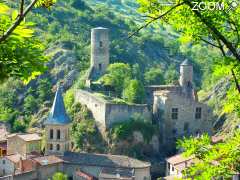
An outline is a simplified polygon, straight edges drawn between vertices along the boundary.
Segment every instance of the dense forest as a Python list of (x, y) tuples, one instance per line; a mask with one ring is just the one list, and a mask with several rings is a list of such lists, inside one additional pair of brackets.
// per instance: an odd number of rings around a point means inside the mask
[[(239, 94), (237, 90), (230, 70), (232, 66), (238, 66), (231, 58), (222, 56), (222, 52), (213, 45), (195, 37), (208, 34), (205, 30), (201, 29), (202, 25), (197, 23), (192, 27), (190, 23), (195, 23), (194, 18), (190, 18), (189, 22), (175, 22), (185, 16), (191, 16), (184, 14), (184, 9), (179, 12), (179, 19), (170, 16), (165, 18), (166, 23), (160, 21), (154, 22), (143, 28), (140, 27), (150, 21), (143, 17), (157, 17), (157, 11), (150, 11), (151, 8), (147, 0), (134, 1), (130, 0), (90, 0), (86, 1), (80, 0), (59, 0), (54, 4), (43, 4), (31, 11), (30, 15), (26, 16), (19, 32), (9, 39), (8, 44), (0, 43), (0, 121), (8, 123), (12, 132), (29, 132), (38, 129), (48, 114), (56, 87), (57, 83), (62, 82), (64, 87), (66, 108), (74, 122), (73, 129), (75, 129), (73, 135), (80, 150), (105, 152), (103, 143), (90, 147), (83, 144), (84, 138), (93, 144), (103, 140), (97, 134), (90, 112), (79, 104), (74, 104), (73, 90), (84, 86), (85, 74), (90, 64), (90, 34), (91, 28), (102, 26), (110, 29), (110, 62), (119, 68), (121, 66), (129, 70), (131, 82), (126, 90), (121, 89), (120, 94), (128, 101), (135, 101), (139, 103), (143, 103), (141, 99), (137, 99), (127, 96), (136, 87), (143, 87), (147, 85), (172, 84), (177, 83), (180, 63), (185, 59), (189, 59), (193, 63), (194, 73), (194, 85), (198, 91), (200, 100), (208, 104), (213, 108), (215, 117), (214, 130), (217, 134), (223, 134), (227, 137), (232, 135), (238, 137), (235, 133), (236, 127), (240, 124), (239, 115)], [(15, 10), (19, 8), (18, 3), (4, 1), (8, 6), (8, 14), (6, 15), (5, 9), (0, 7), (0, 16), (4, 17), (0, 21), (3, 32), (17, 16)], [(131, 123), (117, 127), (111, 131), (113, 137), (124, 138), (124, 127), (128, 130), (138, 127), (145, 127), (148, 132), (158, 131), (150, 124), (142, 124), (137, 121), (136, 126)], [(194, 152), (198, 150), (196, 147), (204, 146), (208, 147), (210, 139), (203, 137), (201, 141), (188, 140), (193, 144), (188, 146), (187, 140), (180, 145)], [(4, 63), (2, 68), (1, 63), (6, 57), (10, 59), (15, 58), (17, 63), (7, 73), (3, 69), (9, 65)], [(39, 64), (33, 64), (23, 63), (20, 67), (18, 59), (38, 59)], [(21, 42), (21, 46), (11, 43), (16, 40)], [(16, 54), (11, 54), (11, 48), (15, 48)], [(229, 143), (235, 143), (234, 138), (229, 140)], [(132, 156), (136, 151), (126, 153)], [(199, 155), (206, 156), (203, 152), (199, 151)], [(135, 93), (144, 94), (142, 90)], [(222, 18), (218, 25), (226, 19)], [(79, 119), (86, 120), (79, 123)], [(206, 18), (211, 16), (207, 13)], [(219, 13), (217, 16), (223, 17)], [(185, 24), (189, 29), (185, 28)]]

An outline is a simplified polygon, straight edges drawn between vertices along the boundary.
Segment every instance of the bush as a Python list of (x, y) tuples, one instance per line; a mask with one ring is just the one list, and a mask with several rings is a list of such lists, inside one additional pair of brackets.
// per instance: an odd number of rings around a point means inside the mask
[(110, 132), (110, 136), (115, 140), (125, 140), (132, 137), (134, 131), (140, 131), (142, 134), (146, 142), (150, 142), (151, 139), (154, 134), (158, 132), (158, 128), (150, 123), (151, 122), (147, 122), (142, 119), (130, 119), (128, 122), (120, 123), (114, 125)]

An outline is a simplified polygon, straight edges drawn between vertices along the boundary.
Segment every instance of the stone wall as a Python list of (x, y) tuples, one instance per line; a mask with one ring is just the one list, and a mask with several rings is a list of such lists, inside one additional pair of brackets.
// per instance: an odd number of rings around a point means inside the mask
[(99, 97), (94, 96), (92, 93), (82, 90), (76, 90), (75, 95), (75, 101), (87, 106), (90, 111), (92, 112), (93, 116), (101, 130), (104, 130), (111, 127), (114, 123), (123, 122), (130, 119), (132, 117), (136, 115), (138, 115), (148, 120), (152, 119), (151, 118), (151, 114), (148, 109), (147, 105), (141, 105), (115, 104), (107, 101)]
[[(163, 144), (171, 144), (172, 140), (183, 136), (196, 135), (199, 133), (203, 133), (205, 132), (211, 134), (212, 121), (211, 110), (207, 105), (181, 95), (180, 93), (171, 92), (164, 94), (164, 92), (155, 93), (154, 100), (154, 117), (158, 117), (158, 122), (160, 126), (160, 130), (162, 133)], [(172, 108), (178, 108), (178, 119), (172, 119)], [(195, 119), (196, 108), (198, 107), (202, 110), (200, 119)]]
[(13, 178), (15, 180), (36, 180), (37, 179), (42, 180), (44, 179), (39, 179), (36, 171), (29, 171), (31, 172), (27, 172), (19, 174), (14, 175)]

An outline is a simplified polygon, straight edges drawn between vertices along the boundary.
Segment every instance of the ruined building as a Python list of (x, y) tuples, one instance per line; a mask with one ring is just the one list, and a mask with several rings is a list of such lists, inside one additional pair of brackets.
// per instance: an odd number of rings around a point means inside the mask
[(86, 86), (90, 87), (92, 81), (97, 79), (98, 78), (102, 75), (103, 75), (107, 68), (109, 64), (109, 29), (101, 27), (96, 27), (98, 28), (93, 28), (91, 31), (91, 62), (89, 70), (87, 75)]
[(159, 124), (161, 135), (162, 143), (164, 147), (174, 145), (175, 140), (184, 136), (194, 135), (198, 135), (204, 133), (211, 133), (211, 129), (212, 125), (211, 121), (212, 119), (212, 114), (211, 110), (207, 105), (202, 103), (198, 101), (198, 97), (193, 85), (193, 67), (191, 63), (186, 59), (180, 66), (180, 72), (179, 85), (169, 85), (151, 86), (149, 87), (152, 101), (153, 114), (154, 122)]

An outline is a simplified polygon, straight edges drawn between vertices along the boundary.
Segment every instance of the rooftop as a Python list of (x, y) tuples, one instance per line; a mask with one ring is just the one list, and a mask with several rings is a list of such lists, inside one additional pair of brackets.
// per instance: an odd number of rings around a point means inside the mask
[(22, 157), (20, 154), (11, 154), (13, 155), (9, 155), (5, 156), (5, 157), (14, 163), (18, 163)]
[(185, 59), (181, 64), (181, 66), (191, 66), (192, 65), (190, 61), (187, 59)]
[(103, 168), (99, 176), (99, 178), (108, 179), (117, 179), (132, 180), (134, 177), (134, 169), (129, 169), (123, 168), (125, 169), (117, 168)]
[(52, 108), (46, 121), (45, 120), (45, 124), (59, 125), (68, 124), (71, 122), (69, 117), (68, 116), (66, 112), (62, 95), (62, 92), (61, 87), (58, 87), (58, 88), (55, 95), (54, 101), (52, 107)]
[(83, 153), (65, 152), (63, 158), (63, 159), (65, 162), (66, 163), (70, 163), (82, 165), (98, 166), (116, 168), (122, 167), (125, 168), (144, 168), (149, 167), (152, 165), (150, 163), (141, 161), (136, 159), (131, 158), (126, 156), (117, 155), (103, 154), (97, 154)]
[(52, 164), (62, 163), (63, 161), (62, 159), (56, 156), (52, 155), (48, 156), (45, 156), (33, 158), (33, 160), (37, 162), (38, 163), (43, 166), (47, 165)]
[(24, 141), (28, 141), (26, 142), (30, 141), (34, 141), (41, 140), (41, 138), (38, 134), (34, 133), (32, 134), (18, 134), (17, 136), (24, 140)]
[(180, 163), (184, 163), (191, 160), (191, 159), (195, 159), (194, 158), (193, 156), (188, 157), (184, 157), (183, 154), (178, 154), (176, 155), (166, 159), (167, 162), (173, 165), (180, 164)]
[(14, 134), (10, 134), (6, 137), (9, 138), (11, 138), (17, 136), (23, 140), (27, 142), (30, 141), (42, 140), (41, 139), (41, 138), (38, 134), (34, 133), (28, 134), (16, 133), (12, 133)]

